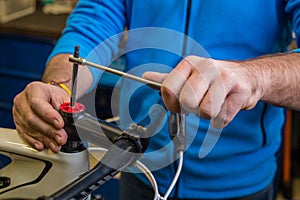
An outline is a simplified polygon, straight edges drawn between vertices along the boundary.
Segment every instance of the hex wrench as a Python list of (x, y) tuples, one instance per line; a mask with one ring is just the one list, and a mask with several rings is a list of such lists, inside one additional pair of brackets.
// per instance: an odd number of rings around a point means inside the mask
[(149, 86), (157, 90), (160, 90), (161, 88), (161, 84), (156, 82), (145, 79), (137, 76), (120, 71), (109, 67), (94, 63), (86, 60), (87, 59), (81, 58), (77, 58), (72, 55), (70, 55), (69, 60), (70, 62), (84, 66), (88, 66), (103, 70), (104, 71), (106, 71), (116, 75), (125, 77), (139, 82), (144, 83)]

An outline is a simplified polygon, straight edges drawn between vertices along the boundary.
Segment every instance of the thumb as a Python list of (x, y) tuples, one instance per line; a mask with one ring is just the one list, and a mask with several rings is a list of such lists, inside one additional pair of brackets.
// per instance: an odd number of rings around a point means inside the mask
[(142, 76), (142, 78), (155, 82), (160, 83), (162, 83), (168, 75), (168, 73), (151, 72), (150, 72), (145, 72)]

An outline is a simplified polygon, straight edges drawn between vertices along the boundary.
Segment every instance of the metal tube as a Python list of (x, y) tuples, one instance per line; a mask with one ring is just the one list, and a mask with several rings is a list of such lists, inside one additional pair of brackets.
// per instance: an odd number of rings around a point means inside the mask
[(89, 66), (109, 72), (113, 74), (131, 79), (139, 82), (144, 83), (149, 86), (155, 89), (160, 90), (161, 88), (161, 84), (156, 82), (145, 79), (137, 76), (120, 71), (109, 67), (90, 62), (82, 58), (76, 58), (72, 55), (70, 55), (69, 60), (70, 62), (84, 66), (86, 65)]

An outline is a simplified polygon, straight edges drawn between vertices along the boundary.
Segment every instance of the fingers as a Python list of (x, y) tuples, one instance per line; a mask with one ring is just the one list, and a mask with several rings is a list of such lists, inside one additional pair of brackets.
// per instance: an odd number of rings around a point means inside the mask
[(213, 81), (209, 87), (207, 87), (205, 91), (206, 91), (205, 95), (201, 96), (199, 96), (198, 100), (202, 98), (198, 106), (199, 112), (198, 114), (203, 117), (207, 119), (215, 118), (217, 116), (226, 100), (227, 93), (222, 81), (218, 79)]
[[(63, 101), (62, 95), (65, 93), (60, 93), (60, 88), (56, 88), (52, 86), (39, 82), (35, 82), (30, 84), (19, 94), (14, 98), (13, 115), (16, 128), (21, 137), (30, 145), (38, 150), (43, 150), (46, 146), (54, 152), (58, 152), (63, 144), (66, 142), (67, 137), (66, 133), (63, 128), (64, 124), (63, 120), (57, 110), (56, 110)], [(58, 96), (52, 95), (58, 93)], [(57, 89), (57, 91), (52, 91)]]
[(212, 126), (216, 128), (222, 128), (228, 125), (242, 108), (242, 104), (243, 100), (237, 95), (229, 95), (224, 102), (224, 103), (222, 106), (220, 111), (217, 116), (212, 118), (211, 123)]
[[(187, 81), (191, 74), (193, 67), (187, 60), (182, 60), (178, 66), (165, 78), (162, 84), (161, 93), (162, 91), (162, 97), (166, 105), (167, 109), (168, 109), (173, 112), (186, 112), (185, 107), (187, 109), (191, 106), (184, 106), (185, 100), (186, 100), (185, 95), (186, 93), (190, 94), (190, 91), (188, 91), (190, 87), (189, 86), (183, 87), (190, 84)], [(183, 97), (180, 99), (184, 102), (180, 102), (179, 96)]]
[(254, 107), (258, 99), (253, 98), (252, 87), (247, 81), (247, 77), (241, 75), (238, 69), (238, 64), (224, 61), (220, 61), (193, 56), (189, 56), (180, 62), (174, 70), (168, 74), (164, 74), (153, 72), (146, 72), (143, 77), (147, 79), (162, 83), (161, 94), (167, 109), (173, 112), (186, 112), (198, 114), (199, 116), (207, 119), (211, 119), (211, 126), (218, 128), (223, 128), (234, 118), (241, 109), (250, 109)]
[(158, 83), (162, 83), (168, 75), (167, 73), (151, 72), (145, 72), (142, 77), (143, 78), (148, 79), (146, 80), (150, 80)]
[(190, 77), (188, 77), (181, 90), (179, 97), (179, 101), (182, 107), (187, 111), (193, 113), (199, 114), (198, 111), (199, 103), (203, 97), (204, 96), (206, 95), (209, 87), (209, 83), (210, 81), (205, 79), (200, 73), (192, 73)]
[(198, 113), (199, 100), (205, 95), (209, 85), (209, 81), (198, 81), (200, 80), (204, 80), (204, 76), (199, 73), (193, 73), (195, 67), (193, 64), (193, 57), (188, 57), (180, 62), (174, 70), (168, 74), (164, 74), (155, 72), (146, 72), (143, 76), (143, 78), (161, 83), (162, 83), (161, 94), (167, 109), (173, 112), (187, 112)]
[[(64, 123), (62, 118), (61, 115), (56, 111), (60, 109), (59, 108), (59, 106), (64, 102), (57, 96), (55, 96), (55, 93), (51, 94), (51, 90), (45, 89), (40, 92), (45, 94), (43, 95), (36, 96), (36, 93), (28, 92), (26, 92), (26, 99), (28, 100), (29, 104), (29, 113), (31, 114), (39, 116), (39, 118), (32, 120), (29, 116), (25, 119), (30, 120), (29, 122), (33, 128), (41, 128), (44, 126), (40, 126), (40, 122), (41, 124), (43, 120), (44, 121), (50, 124), (54, 127), (58, 129), (64, 128), (63, 127)], [(33, 86), (31, 89), (29, 85), (28, 90), (28, 91), (37, 90), (39, 90)], [(39, 131), (45, 132), (45, 130), (41, 130)], [(52, 86), (50, 87), (54, 87), (56, 86)]]
[[(178, 99), (179, 93), (183, 83), (185, 82), (186, 78), (179, 73), (175, 70), (169, 74), (154, 72), (147, 72), (143, 74), (143, 78), (156, 82), (161, 83), (163, 83), (161, 89), (162, 97), (168, 110), (170, 110), (174, 112), (179, 112), (181, 111), (180, 106)], [(177, 80), (174, 83), (173, 80)], [(179, 70), (181, 69), (176, 69)]]
[(14, 108), (13, 107), (14, 119), (16, 126), (16, 128), (18, 132), (23, 139), (30, 144), (30, 145), (38, 150), (42, 150), (46, 147), (50, 149), (54, 152), (58, 152), (59, 151), (61, 146), (66, 142), (67, 137), (66, 133), (63, 128), (59, 129), (57, 129), (49, 124), (45, 121), (38, 117), (33, 113), (29, 111), (26, 113), (25, 117), (20, 118), (21, 114)]
[(61, 145), (59, 145), (53, 140), (49, 137), (48, 138), (49, 134), (48, 135), (39, 133), (41, 132), (36, 132), (33, 130), (30, 131), (31, 134), (30, 135), (25, 132), (24, 130), (19, 128), (19, 126), (17, 126), (16, 130), (17, 130), (21, 138), (25, 140), (29, 145), (40, 151), (41, 150), (42, 150), (46, 147), (50, 149), (53, 152), (57, 153), (61, 149)]

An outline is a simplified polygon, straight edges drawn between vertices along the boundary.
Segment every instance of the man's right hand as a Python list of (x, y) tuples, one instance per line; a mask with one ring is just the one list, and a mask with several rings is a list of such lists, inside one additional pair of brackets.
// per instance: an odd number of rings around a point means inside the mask
[(67, 139), (67, 132), (63, 129), (64, 125), (63, 119), (58, 111), (61, 104), (69, 100), (69, 96), (66, 91), (59, 87), (41, 82), (33, 82), (28, 84), (26, 88), (14, 98), (13, 112), (14, 122), (16, 126), (16, 129), (19, 134), (29, 145), (38, 150), (42, 150), (47, 147), (54, 152), (58, 152), (65, 143)]

